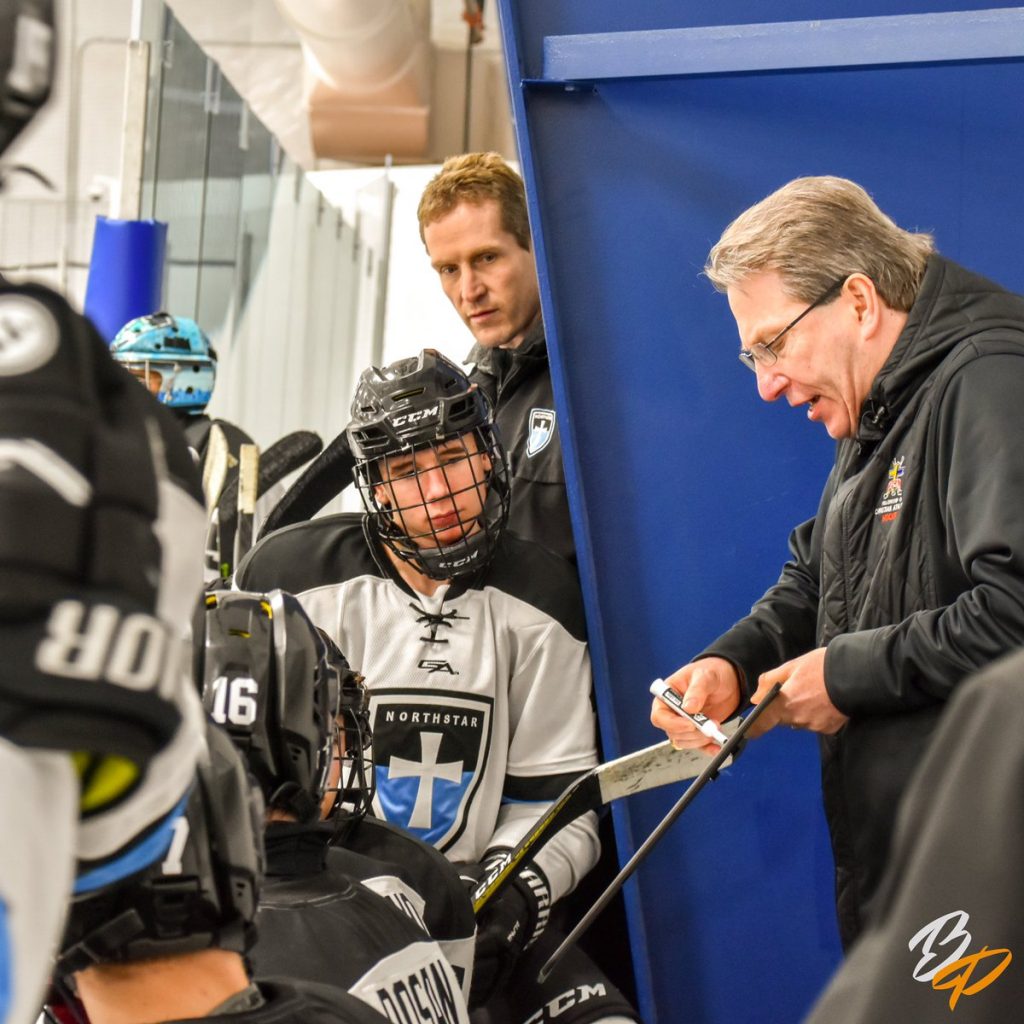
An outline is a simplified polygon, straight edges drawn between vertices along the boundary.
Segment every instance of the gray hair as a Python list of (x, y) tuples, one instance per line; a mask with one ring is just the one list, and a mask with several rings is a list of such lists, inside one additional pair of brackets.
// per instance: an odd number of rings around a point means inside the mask
[(836, 281), (857, 271), (870, 277), (886, 306), (906, 313), (913, 304), (930, 255), (936, 251), (932, 235), (905, 231), (882, 212), (863, 188), (848, 179), (826, 176), (796, 178), (742, 213), (727, 228), (709, 254), (704, 273), (721, 292), (759, 271), (776, 271), (781, 276), (786, 294), (795, 299), (810, 303)]

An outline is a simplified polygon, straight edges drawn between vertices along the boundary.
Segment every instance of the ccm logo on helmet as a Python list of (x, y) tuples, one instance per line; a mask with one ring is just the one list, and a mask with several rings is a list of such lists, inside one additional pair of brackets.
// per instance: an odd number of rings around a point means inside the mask
[(46, 627), (46, 634), (36, 650), (35, 662), (38, 671), (64, 677), (108, 681), (132, 690), (149, 691), (176, 668), (177, 658), (172, 655), (176, 647), (170, 644), (167, 628), (160, 620), (143, 613), (124, 615), (114, 606), (102, 604), (87, 606), (80, 601), (66, 600), (54, 606)]
[(417, 423), (432, 417), (436, 417), (438, 410), (438, 406), (436, 405), (428, 408), (393, 417), (391, 421), (394, 427)]

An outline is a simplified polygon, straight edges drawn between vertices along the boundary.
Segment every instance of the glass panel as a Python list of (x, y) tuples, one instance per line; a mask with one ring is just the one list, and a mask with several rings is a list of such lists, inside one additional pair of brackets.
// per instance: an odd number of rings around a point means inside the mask
[(174, 18), (169, 21), (160, 88), (160, 108), (155, 137), (153, 217), (168, 224), (167, 265), (164, 305), (171, 313), (195, 317), (199, 294), (199, 274), (210, 128), (209, 97), (207, 91), (209, 61)]

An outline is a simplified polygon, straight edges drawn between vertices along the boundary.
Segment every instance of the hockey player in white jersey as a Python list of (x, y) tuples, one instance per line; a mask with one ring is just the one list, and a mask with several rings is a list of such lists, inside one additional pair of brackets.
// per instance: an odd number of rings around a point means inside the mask
[[(371, 698), (374, 763), (377, 775), (376, 813), (429, 841), (476, 880), (533, 825), (570, 780), (596, 763), (590, 668), (578, 589), (570, 566), (544, 549), (506, 532), (510, 474), (486, 398), (459, 367), (432, 350), (364, 374), (357, 388), (347, 433), (367, 514), (324, 517), (265, 537), (239, 569), (238, 585), (252, 590), (278, 586), (297, 595), (314, 621), (332, 635), (366, 679)], [(497, 1003), (508, 1002), (508, 1013), (523, 1020), (579, 983), (594, 995), (565, 1011), (565, 1024), (620, 1017), (635, 1019), (627, 1003), (581, 954), (558, 970), (540, 990), (529, 985), (543, 959), (545, 933), (553, 904), (573, 888), (599, 856), (593, 814), (569, 825), (484, 912), (478, 924), (471, 1007), (485, 1006), (499, 1019)]]
[[(80, 894), (102, 887), (161, 856), (170, 839), (170, 823), (189, 785), (200, 742), (201, 706), (183, 668), (179, 639), (200, 584), (203, 519), (197, 475), (178, 431), (168, 415), (116, 365), (91, 325), (54, 292), (37, 285), (14, 286), (0, 279), (0, 652), (0, 822), (0, 1023), (21, 1024), (36, 1017), (72, 887)], [(0, 0), (0, 154), (31, 118), (49, 94), (54, 66), (53, 4), (47, 0)]]
[(211, 723), (207, 728), (208, 752), (200, 758), (191, 797), (175, 820), (174, 839), (162, 860), (144, 871), (73, 906), (55, 972), (56, 987), (70, 1003), (73, 986), (91, 1024), (135, 1024), (139, 1022), (217, 1021), (226, 1024), (384, 1024), (385, 1019), (363, 1002), (336, 988), (304, 984), (289, 978), (251, 978), (243, 958), (255, 942), (257, 905), (263, 870), (261, 840), (264, 806), (260, 792), (251, 785), (243, 763), (227, 736)]
[[(340, 986), (386, 1014), (404, 1005), (414, 1010), (422, 996), (433, 1009), (434, 1024), (466, 1024), (468, 1018), (462, 987), (464, 968), (471, 965), (474, 922), (471, 904), (456, 870), (436, 851), (410, 836), (388, 843), (393, 826), (363, 818), (372, 794), (372, 766), (362, 757), (369, 743), (366, 691), (334, 643), (314, 626), (293, 596), (275, 590), (267, 594), (219, 592), (207, 596), (197, 669), (207, 709), (240, 749), (268, 802), (266, 834), (267, 878), (261, 900), (260, 937), (251, 958), (258, 973), (284, 975)], [(357, 852), (360, 846), (379, 853), (389, 849), (404, 860), (403, 867)], [(346, 803), (345, 815), (321, 823), (340, 794)], [(440, 934), (427, 933), (426, 917)], [(334, 752), (341, 749), (347, 756), (335, 763)]]

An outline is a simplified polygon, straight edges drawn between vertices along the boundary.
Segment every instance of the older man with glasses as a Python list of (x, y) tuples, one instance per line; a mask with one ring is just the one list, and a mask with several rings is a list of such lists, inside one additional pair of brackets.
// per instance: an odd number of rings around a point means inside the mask
[[(898, 801), (948, 700), (965, 676), (1024, 644), (1024, 457), (1024, 299), (938, 255), (931, 236), (901, 230), (853, 181), (821, 176), (794, 180), (739, 216), (711, 251), (705, 273), (727, 297), (739, 330), (741, 361), (756, 374), (760, 397), (800, 407), (840, 443), (817, 514), (791, 532), (791, 556), (777, 581), (746, 616), (668, 680), (683, 697), (685, 709), (722, 721), (781, 681), (781, 694), (754, 729), (762, 732), (779, 724), (815, 731), (821, 738), (823, 793), (835, 857), (839, 930), (846, 945), (858, 935), (885, 865)], [(651, 719), (678, 745), (713, 749), (707, 738), (656, 700)]]

